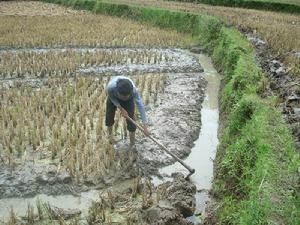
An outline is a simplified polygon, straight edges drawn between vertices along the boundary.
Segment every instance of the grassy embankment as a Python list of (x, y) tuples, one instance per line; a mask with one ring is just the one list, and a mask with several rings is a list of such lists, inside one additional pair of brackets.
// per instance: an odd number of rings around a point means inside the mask
[(198, 38), (211, 54), (217, 66), (223, 69), (225, 85), (221, 95), (221, 111), (226, 117), (225, 126), (221, 138), (221, 143), (218, 150), (216, 162), (216, 172), (213, 190), (220, 206), (216, 209), (216, 214), (219, 224), (268, 224), (273, 223), (296, 224), (299, 219), (299, 201), (297, 190), (297, 165), (299, 165), (299, 158), (293, 145), (293, 140), (279, 112), (275, 108), (271, 99), (262, 99), (259, 94), (264, 88), (264, 77), (260, 68), (255, 60), (254, 51), (250, 45), (237, 30), (225, 27), (214, 17), (157, 9), (112, 4), (93, 1), (79, 1), (47, 0), (80, 9), (87, 9), (99, 13), (117, 16), (122, 16), (166, 28), (172, 28), (182, 32), (187, 32)]
[(258, 0), (256, 1), (269, 2), (273, 2), (280, 3), (289, 4), (300, 5), (300, 1), (298, 0)]

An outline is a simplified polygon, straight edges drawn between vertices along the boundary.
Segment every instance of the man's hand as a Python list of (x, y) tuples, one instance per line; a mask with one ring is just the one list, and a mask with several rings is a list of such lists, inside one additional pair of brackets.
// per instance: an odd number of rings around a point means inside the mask
[(125, 118), (129, 117), (128, 116), (128, 113), (127, 112), (123, 107), (119, 106), (118, 108), (120, 111), (121, 115)]
[(143, 131), (145, 135), (145, 136), (149, 136), (150, 134), (149, 129), (148, 131), (148, 126), (145, 124), (143, 124), (143, 127), (144, 131)]

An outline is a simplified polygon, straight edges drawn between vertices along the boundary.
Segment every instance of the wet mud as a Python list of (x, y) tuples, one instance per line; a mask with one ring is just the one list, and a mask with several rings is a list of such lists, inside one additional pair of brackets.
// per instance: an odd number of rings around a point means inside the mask
[(196, 190), (196, 186), (190, 182), (185, 180), (181, 174), (174, 174), (173, 180), (165, 183), (159, 186), (157, 190), (164, 189), (165, 193), (162, 195), (160, 200), (147, 209), (142, 211), (141, 216), (138, 216), (139, 224), (143, 224), (144, 223), (154, 225), (158, 224), (165, 225), (171, 225), (175, 224), (182, 225), (194, 224), (186, 218), (193, 215), (195, 211), (196, 207), (196, 201), (195, 196)]
[[(92, 192), (82, 195), (82, 199), (68, 198), (68, 196), (58, 197), (56, 200), (48, 198), (44, 198), (49, 202), (40, 202), (40, 212), (34, 209), (29, 223), (28, 211), (26, 211), (27, 205), (22, 203), (23, 207), (23, 212), (17, 211), (18, 215), (23, 215), (18, 220), (24, 224), (31, 224), (34, 220), (38, 224), (58, 224), (63, 221), (67, 221), (71, 219), (75, 219), (79, 222), (75, 224), (114, 224), (118, 225), (129, 224), (170, 225), (179, 224), (184, 225), (195, 224), (189, 218), (190, 215), (194, 215), (196, 208), (196, 200), (195, 196), (196, 190), (196, 186), (192, 183), (184, 179), (184, 176), (180, 174), (172, 174), (172, 180), (155, 187), (148, 178), (137, 177), (127, 184), (123, 183), (121, 188), (106, 189), (99, 192)], [(34, 202), (29, 203), (34, 206)], [(0, 204), (3, 209), (5, 206)], [(64, 204), (60, 201), (66, 201)]]
[[(148, 107), (147, 112), (150, 122), (151, 135), (162, 142), (168, 149), (182, 159), (190, 153), (195, 140), (197, 139), (200, 131), (201, 123), (201, 116), (200, 114), (201, 104), (204, 98), (204, 89), (206, 82), (200, 74), (169, 74), (167, 80), (166, 88), (161, 101), (156, 105)], [(143, 152), (141, 155), (141, 161), (156, 168), (175, 162), (175, 160), (167, 154), (148, 138), (142, 138), (137, 146)]]

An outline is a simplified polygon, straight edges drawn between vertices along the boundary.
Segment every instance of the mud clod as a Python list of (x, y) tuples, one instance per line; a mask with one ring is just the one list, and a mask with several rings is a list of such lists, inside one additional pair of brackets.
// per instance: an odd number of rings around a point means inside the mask
[(172, 225), (176, 224), (180, 225), (184, 225), (188, 224), (187, 221), (182, 218), (181, 217), (177, 209), (171, 205), (170, 204), (169, 202), (165, 201), (160, 201), (159, 203), (153, 206), (145, 212), (144, 219), (147, 224), (156, 225)]
[(175, 174), (173, 180), (165, 183), (159, 186), (158, 189), (163, 188), (165, 192), (162, 197), (162, 199), (152, 206), (141, 213), (142, 220), (147, 224), (164, 225), (173, 225), (175, 224), (182, 225), (192, 224), (184, 218), (193, 215), (195, 211), (196, 199), (195, 200), (196, 187), (195, 185), (185, 180), (183, 174)]
[(54, 219), (59, 219), (61, 218), (65, 220), (72, 218), (81, 214), (81, 211), (77, 209), (63, 209), (58, 207), (47, 205), (48, 211)]
[(192, 46), (190, 49), (191, 52), (196, 54), (200, 54), (204, 52), (205, 48), (201, 46), (195, 45), (197, 46)]
[(172, 203), (172, 205), (176, 207), (184, 217), (188, 217), (193, 215), (195, 211), (196, 205), (195, 195), (196, 193), (196, 187), (193, 183), (186, 181), (182, 175), (181, 174), (177, 174), (174, 176), (176, 176), (174, 180), (171, 184), (166, 190), (167, 199)]

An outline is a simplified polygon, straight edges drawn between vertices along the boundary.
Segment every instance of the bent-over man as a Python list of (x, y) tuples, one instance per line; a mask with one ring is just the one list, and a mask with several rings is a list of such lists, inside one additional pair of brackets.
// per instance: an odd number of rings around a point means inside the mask
[[(129, 116), (130, 118), (134, 119), (135, 104), (136, 104), (140, 113), (144, 129), (144, 133), (147, 137), (149, 133), (147, 125), (147, 120), (143, 103), (141, 98), (133, 82), (130, 78), (123, 76), (116, 76), (111, 79), (108, 84), (106, 88), (106, 93), (107, 91), (108, 96), (106, 104), (106, 118), (105, 123), (108, 128), (108, 132), (112, 141), (113, 138), (113, 127), (116, 108), (119, 110), (123, 117)], [(129, 132), (130, 145), (134, 147), (135, 141), (135, 136), (136, 126), (132, 123), (126, 119), (127, 125), (127, 129)]]

